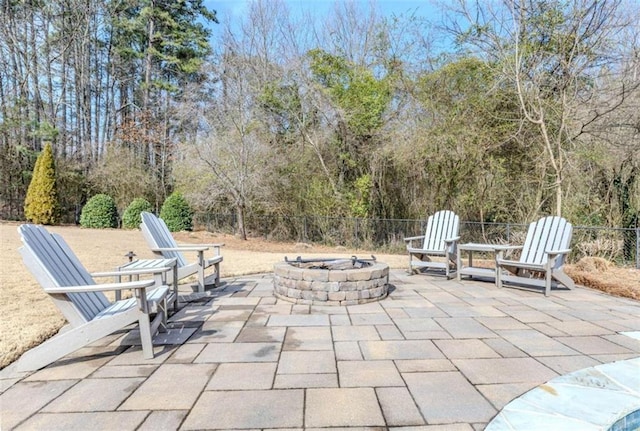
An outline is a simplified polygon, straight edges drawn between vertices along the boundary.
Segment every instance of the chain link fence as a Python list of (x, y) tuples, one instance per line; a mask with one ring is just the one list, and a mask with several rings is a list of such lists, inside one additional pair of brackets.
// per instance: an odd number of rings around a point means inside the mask
[[(374, 219), (310, 216), (248, 215), (244, 223), (249, 236), (261, 236), (269, 240), (311, 243), (352, 248), (370, 249), (385, 253), (402, 253), (405, 249), (404, 238), (423, 234), (427, 220), (395, 219)], [(617, 228), (574, 226), (569, 261), (574, 262), (586, 256), (603, 258), (622, 266), (632, 265), (640, 269), (640, 228)], [(460, 228), (461, 243), (471, 242), (505, 244), (523, 244), (529, 224), (502, 223), (487, 223), (462, 221)], [(194, 217), (196, 228), (214, 232), (236, 233), (237, 220), (234, 214), (197, 213)]]

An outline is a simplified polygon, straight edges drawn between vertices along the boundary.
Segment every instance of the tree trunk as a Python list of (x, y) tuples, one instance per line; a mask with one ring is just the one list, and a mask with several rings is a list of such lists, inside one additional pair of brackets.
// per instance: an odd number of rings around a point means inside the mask
[(243, 204), (239, 203), (240, 204), (236, 204), (237, 222), (238, 220), (237, 232), (236, 234), (240, 239), (245, 240), (247, 239), (246, 233), (245, 222), (245, 209)]

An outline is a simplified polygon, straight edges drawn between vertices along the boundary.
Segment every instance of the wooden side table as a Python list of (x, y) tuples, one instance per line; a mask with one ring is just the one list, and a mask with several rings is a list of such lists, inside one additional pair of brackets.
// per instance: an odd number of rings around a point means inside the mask
[[(456, 279), (460, 281), (462, 275), (481, 277), (495, 280), (496, 274), (495, 256), (498, 250), (501, 246), (497, 244), (473, 243), (458, 244)], [(493, 268), (489, 268), (473, 266), (473, 252), (482, 253), (492, 253), (494, 262)], [(463, 267), (461, 254), (464, 251), (468, 252), (468, 265)]]
[[(135, 260), (117, 268), (118, 275), (116, 277), (119, 282), (122, 276), (128, 276), (132, 279), (139, 279), (140, 274), (152, 274), (155, 280), (157, 285), (168, 285), (167, 274), (172, 271), (171, 283), (172, 291), (168, 298), (168, 302), (173, 302), (173, 309), (177, 312), (178, 304), (178, 290), (177, 261), (175, 257), (170, 259), (145, 259)], [(119, 290), (116, 294), (116, 300), (121, 299)]]

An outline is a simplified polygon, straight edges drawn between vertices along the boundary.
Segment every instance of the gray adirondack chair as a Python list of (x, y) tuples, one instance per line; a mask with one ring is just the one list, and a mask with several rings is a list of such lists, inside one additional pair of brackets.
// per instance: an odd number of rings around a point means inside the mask
[[(504, 246), (497, 248), (496, 265), (496, 284), (500, 289), (505, 282), (521, 287), (542, 287), (546, 296), (550, 294), (551, 288), (562, 285), (570, 289), (576, 286), (573, 281), (564, 271), (563, 267), (566, 257), (570, 251), (570, 245), (572, 234), (572, 225), (563, 217), (548, 216), (530, 224), (524, 244), (520, 246)], [(519, 260), (504, 259), (505, 252), (514, 249), (521, 249)]]
[[(198, 276), (198, 292), (204, 292), (205, 282), (205, 269), (212, 267), (214, 268), (214, 286), (219, 285), (220, 279), (220, 264), (224, 258), (220, 255), (220, 247), (225, 244), (200, 244), (178, 245), (175, 240), (164, 221), (160, 218), (149, 212), (141, 212), (142, 223), (140, 225), (141, 230), (151, 250), (157, 255), (167, 259), (173, 258), (177, 258), (177, 276), (179, 280), (195, 274)], [(183, 253), (189, 251), (197, 252), (199, 258), (194, 262), (188, 262)], [(214, 256), (210, 257), (205, 257), (204, 252), (211, 248), (215, 250)]]
[[(167, 286), (154, 287), (155, 280), (142, 280), (130, 282), (97, 284), (60, 235), (49, 233), (43, 226), (24, 224), (18, 228), (24, 245), (19, 250), (26, 266), (65, 317), (68, 323), (58, 334), (23, 354), (15, 364), (16, 371), (33, 371), (44, 367), (70, 353), (133, 323), (138, 322), (144, 357), (149, 359), (154, 357), (152, 337), (157, 331), (166, 329), (166, 298), (169, 290)], [(136, 297), (111, 303), (102, 292), (122, 289), (133, 290)], [(154, 318), (149, 317), (151, 313), (156, 313)]]
[[(456, 266), (457, 243), (460, 239), (459, 234), (459, 218), (453, 211), (443, 210), (436, 213), (428, 217), (427, 224), (424, 235), (404, 238), (409, 256), (409, 273), (413, 274), (415, 270), (420, 268), (433, 269), (444, 271), (447, 278), (451, 278)], [(434, 261), (431, 257), (444, 257), (443, 261)]]

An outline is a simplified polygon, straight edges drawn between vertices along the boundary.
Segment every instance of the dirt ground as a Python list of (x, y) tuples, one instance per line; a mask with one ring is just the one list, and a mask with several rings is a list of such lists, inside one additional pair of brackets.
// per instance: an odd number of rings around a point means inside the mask
[[(53, 303), (37, 284), (22, 262), (18, 249), (22, 245), (17, 231), (18, 223), (0, 222), (0, 284), (2, 295), (0, 306), (0, 369), (17, 359), (22, 352), (54, 335), (65, 322)], [(372, 254), (392, 268), (405, 268), (409, 259), (405, 254), (399, 255), (380, 254), (366, 250), (357, 250), (305, 244), (285, 243), (268, 241), (262, 238), (253, 238), (243, 241), (231, 235), (216, 234), (202, 231), (193, 233), (183, 232), (175, 234), (178, 243), (224, 243), (222, 250), (224, 260), (221, 266), (221, 277), (227, 277), (272, 271), (273, 265), (287, 258), (292, 259), (300, 255), (310, 258), (317, 257), (368, 257)], [(61, 235), (89, 271), (94, 272), (112, 270), (128, 261), (126, 254), (131, 250), (140, 258), (153, 258), (140, 232), (114, 229), (84, 229), (74, 226), (55, 226), (48, 229)], [(624, 296), (640, 300), (640, 271), (632, 268), (618, 268), (603, 259), (585, 259), (575, 265), (567, 265), (566, 270), (578, 284), (602, 290), (615, 295)], [(195, 255), (186, 257), (195, 259)]]

